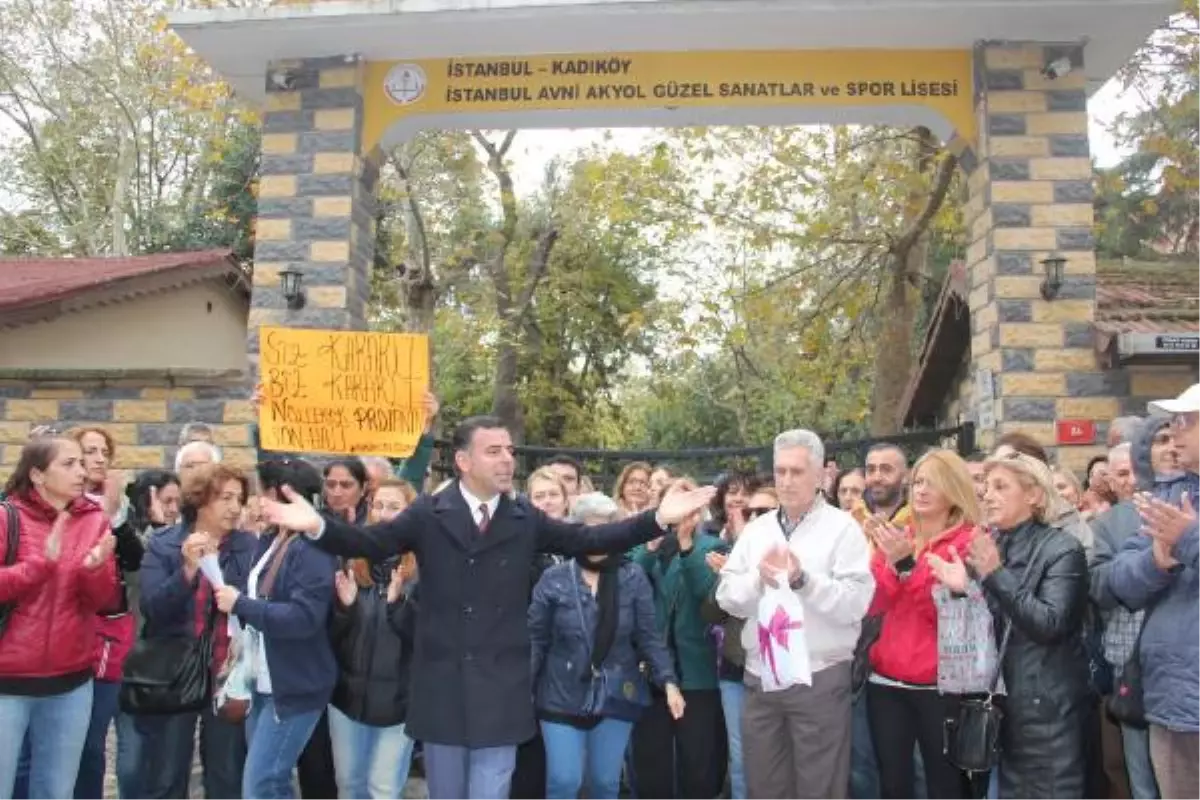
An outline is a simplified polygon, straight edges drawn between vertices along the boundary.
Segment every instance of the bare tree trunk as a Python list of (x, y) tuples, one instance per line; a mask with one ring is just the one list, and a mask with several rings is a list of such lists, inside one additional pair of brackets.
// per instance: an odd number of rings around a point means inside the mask
[(134, 148), (131, 136), (126, 133), (122, 127), (118, 125), (118, 152), (111, 210), (112, 240), (112, 256), (125, 256), (129, 254), (126, 236), (126, 207), (129, 187), (134, 175)]
[(927, 270), (930, 224), (944, 202), (957, 165), (957, 158), (948, 152), (943, 154), (938, 164), (939, 144), (931, 131), (922, 127), (915, 130), (919, 141), (916, 163), (918, 171), (923, 174), (938, 166), (929, 189), (918, 188), (910, 195), (905, 229), (889, 250), (885, 310), (875, 356), (875, 376), (870, 427), (872, 435), (885, 435), (895, 432), (903, 424), (901, 404), (907, 385), (917, 366), (913, 337), (917, 308), (920, 302), (919, 288)]

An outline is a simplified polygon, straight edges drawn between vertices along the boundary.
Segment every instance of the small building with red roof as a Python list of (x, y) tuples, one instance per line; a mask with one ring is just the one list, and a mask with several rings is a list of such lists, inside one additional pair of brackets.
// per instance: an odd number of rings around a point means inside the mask
[[(1175, 396), (1200, 378), (1200, 277), (1193, 261), (1098, 260), (1094, 282), (1094, 317), (1091, 321), (1067, 322), (1062, 349), (1039, 354), (1028, 348), (1002, 347), (997, 372), (990, 374), (971, 373), (972, 330), (966, 270), (951, 268), (933, 313), (918, 363), (897, 414), (897, 428), (948, 427), (968, 422), (997, 431), (1021, 430), (1037, 438), (1052, 453), (1060, 442), (1060, 421), (1071, 420), (1094, 424), (1095, 438), (1089, 446), (1063, 447), (1059, 458), (1066, 467), (1081, 471), (1092, 456), (1103, 453), (1109, 422), (1119, 415), (1146, 415), (1148, 401)], [(1092, 296), (1093, 283), (1068, 276), (1060, 297), (1028, 301), (1040, 317), (1070, 319), (1075, 295)], [(1027, 384), (1068, 382), (1068, 397), (1058, 397), (1047, 388), (1046, 397), (1006, 399), (1002, 382), (1017, 379)], [(1093, 380), (1070, 382), (1064, 372), (1095, 370)], [(1030, 310), (1016, 303), (1002, 310), (1012, 315)], [(979, 396), (992, 386), (992, 398)]]
[(250, 303), (250, 275), (226, 249), (110, 258), (0, 258), (0, 475), (10, 471), (31, 429), (42, 424), (63, 428), (86, 423), (101, 425), (116, 439), (116, 465), (126, 468), (171, 468), (181, 428), (190, 421), (209, 423), (228, 460), (246, 465), (254, 460), (246, 423), (253, 421), (248, 395), (247, 321)]

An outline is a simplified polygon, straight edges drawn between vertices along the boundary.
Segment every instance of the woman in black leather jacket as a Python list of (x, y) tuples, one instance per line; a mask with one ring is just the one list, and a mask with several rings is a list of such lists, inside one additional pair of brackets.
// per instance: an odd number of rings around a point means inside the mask
[[(338, 597), (330, 629), (340, 672), (328, 714), (339, 798), (401, 798), (408, 775), (413, 745), (405, 730), (415, 614), (415, 568), (411, 559), (397, 557), (378, 563), (355, 560), (336, 579)], [(371, 523), (387, 521), (397, 516), (417, 497), (413, 488), (403, 480), (383, 480), (373, 496), (370, 514)]]
[(1084, 729), (1088, 699), (1088, 663), (1080, 634), (1087, 602), (1088, 572), (1083, 547), (1075, 537), (1049, 524), (1057, 515), (1060, 503), (1048, 466), (1026, 455), (1013, 454), (987, 461), (984, 510), (996, 537), (982, 533), (972, 541), (965, 565), (957, 557), (934, 567), (940, 580), (954, 591), (965, 591), (969, 570), (980, 580), (993, 614), (997, 638), (1008, 623), (1012, 626), (1002, 666), (1006, 699), (1001, 734), (999, 797), (1083, 798), (1084, 794)]

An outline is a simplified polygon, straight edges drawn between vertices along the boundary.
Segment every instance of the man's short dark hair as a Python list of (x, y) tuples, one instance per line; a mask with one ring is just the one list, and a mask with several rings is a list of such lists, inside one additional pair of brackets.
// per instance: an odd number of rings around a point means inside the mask
[(1010, 431), (999, 438), (996, 444), (997, 449), (1006, 445), (1017, 452), (1035, 459), (1045, 464), (1049, 465), (1049, 458), (1043, 446), (1030, 435), (1021, 431)]
[(863, 463), (866, 464), (866, 458), (872, 454), (878, 452), (893, 451), (900, 454), (906, 466), (908, 465), (908, 458), (907, 454), (900, 445), (889, 442), (878, 442), (869, 447), (864, 455)]
[(565, 454), (559, 454), (549, 459), (544, 465), (548, 467), (558, 465), (570, 467), (574, 470), (577, 479), (583, 478), (584, 470), (582, 463), (577, 460)]
[(451, 440), (452, 450), (456, 452), (468, 450), (477, 431), (482, 430), (493, 430), (502, 429), (507, 430), (505, 423), (496, 416), (485, 415), (471, 417), (464, 420), (454, 429)]

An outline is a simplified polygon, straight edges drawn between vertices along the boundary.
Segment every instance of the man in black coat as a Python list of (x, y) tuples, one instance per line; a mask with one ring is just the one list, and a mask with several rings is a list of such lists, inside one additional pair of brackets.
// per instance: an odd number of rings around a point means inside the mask
[(663, 535), (668, 527), (704, 507), (714, 495), (711, 488), (669, 493), (657, 509), (617, 523), (592, 527), (551, 520), (522, 499), (512, 499), (514, 463), (512, 437), (497, 418), (477, 417), (463, 421), (452, 437), (459, 480), (436, 495), (423, 496), (392, 522), (361, 528), (319, 514), (302, 498), (285, 490), (289, 503), (262, 502), (267, 522), (307, 534), (331, 554), (380, 560), (411, 549), (417, 558), (423, 596), (418, 614), (407, 727), (411, 737), (423, 742), (430, 798), (508, 798), (517, 745), (535, 736), (536, 726), (532, 698), (531, 656), (527, 619), (530, 568), (536, 554), (549, 552), (570, 556), (624, 551)]

